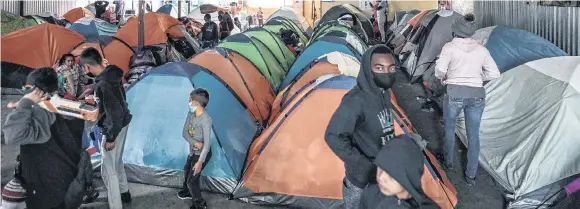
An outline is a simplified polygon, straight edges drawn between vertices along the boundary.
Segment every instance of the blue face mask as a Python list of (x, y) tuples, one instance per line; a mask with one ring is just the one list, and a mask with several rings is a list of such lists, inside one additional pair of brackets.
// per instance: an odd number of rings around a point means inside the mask
[(187, 105), (189, 105), (189, 110), (192, 114), (193, 113), (196, 111), (197, 107), (198, 106), (193, 106), (191, 103)]

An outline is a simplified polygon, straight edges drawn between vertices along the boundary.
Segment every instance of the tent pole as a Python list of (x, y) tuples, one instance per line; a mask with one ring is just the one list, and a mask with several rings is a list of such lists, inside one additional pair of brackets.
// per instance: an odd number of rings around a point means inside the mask
[(180, 0), (178, 0), (178, 18), (181, 17), (182, 5), (182, 1)]
[(144, 12), (145, 14), (144, 7), (144, 0), (140, 0), (139, 3), (139, 17), (138, 39), (138, 52), (141, 52), (143, 48), (144, 44)]
[(24, 1), (22, 0), (20, 1), (19, 2), (19, 10), (20, 16), (24, 16)]
[(188, 15), (191, 11), (191, 0), (189, 0), (187, 1), (188, 7)]

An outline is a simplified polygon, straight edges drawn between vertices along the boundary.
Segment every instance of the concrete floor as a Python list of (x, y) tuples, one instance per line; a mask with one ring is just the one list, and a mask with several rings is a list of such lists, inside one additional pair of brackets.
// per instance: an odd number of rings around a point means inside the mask
[[(454, 159), (455, 169), (445, 172), (458, 191), (459, 199), (458, 209), (502, 209), (504, 200), (499, 191), (499, 187), (485, 170), (479, 168), (476, 185), (472, 187), (466, 186), (463, 179), (463, 168), (465, 164), (465, 149), (461, 143), (456, 143), (458, 153)], [(420, 105), (415, 98), (423, 95), (421, 87), (417, 85), (409, 85), (403, 73), (398, 73), (398, 81), (393, 88), (399, 104), (404, 110), (421, 136), (429, 141), (428, 149), (434, 153), (439, 153), (441, 141), (443, 134), (443, 126), (440, 113), (436, 112), (428, 113), (420, 111)], [(125, 208), (188, 208), (189, 202), (180, 200), (176, 196), (177, 189), (159, 187), (133, 183), (129, 185), (133, 196), (133, 203)], [(284, 208), (286, 207), (267, 207), (248, 204), (237, 200), (228, 200), (225, 195), (218, 194), (204, 193), (204, 197), (208, 200), (209, 208), (218, 209)], [(1, 152), (1, 163), (2, 185), (6, 184), (12, 177), (16, 157), (18, 153), (18, 147), (8, 146), (2, 143)], [(88, 208), (103, 209), (108, 208), (106, 204), (106, 194), (101, 182), (97, 182), (97, 187), (102, 192), (96, 203), (83, 206), (82, 208)], [(577, 194), (558, 205), (557, 209), (580, 209), (580, 194)], [(6, 104), (10, 101), (16, 101), (19, 97), (9, 96), (2, 96), (2, 124), (5, 117), (11, 110), (6, 108)]]

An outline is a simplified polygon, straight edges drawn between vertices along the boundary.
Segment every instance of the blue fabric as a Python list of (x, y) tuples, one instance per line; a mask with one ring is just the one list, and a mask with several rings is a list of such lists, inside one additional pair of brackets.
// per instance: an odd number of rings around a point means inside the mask
[(186, 161), (189, 152), (187, 143), (182, 136), (182, 130), (187, 116), (189, 94), (194, 88), (206, 88), (210, 94), (210, 101), (206, 109), (213, 121), (211, 152), (212, 156), (207, 165), (202, 172), (202, 175), (237, 180), (241, 172), (248, 149), (254, 137), (257, 127), (247, 111), (226, 86), (215, 77), (196, 65), (183, 62), (169, 63), (153, 69), (141, 80), (130, 87), (127, 93), (127, 100), (133, 119), (129, 126), (123, 159), (125, 163), (149, 167), (172, 170), (181, 170)]
[(341, 44), (328, 42), (319, 40), (315, 42), (306, 48), (300, 55), (296, 60), (290, 69), (282, 82), (281, 86), (280, 86), (279, 90), (281, 90), (288, 86), (298, 74), (301, 70), (305, 68), (308, 64), (317, 59), (321, 56), (328, 53), (336, 51), (344, 53), (356, 57), (354, 53), (348, 46)]
[(514, 28), (501, 26), (497, 26), (492, 32), (486, 44), (486, 46), (497, 65), (501, 73), (528, 62), (544, 58), (560, 56), (568, 56), (565, 52), (547, 40), (530, 32)]
[(91, 38), (95, 39), (100, 37), (98, 36), (114, 36), (118, 29), (116, 26), (104, 21), (100, 19), (89, 17), (85, 17), (66, 27), (82, 35), (87, 39)]
[(355, 77), (347, 76), (343, 75), (339, 75), (331, 78), (323, 82), (316, 86), (317, 89), (327, 88), (332, 89), (345, 89), (349, 90), (353, 88), (356, 84), (357, 82)]
[(444, 103), (444, 123), (445, 135), (444, 148), (446, 156), (446, 160), (453, 161), (455, 141), (455, 129), (458, 117), (461, 112), (464, 111), (465, 117), (465, 122), (468, 140), (467, 163), (465, 174), (470, 178), (475, 178), (478, 167), (478, 162), (480, 151), (480, 142), (479, 133), (482, 115), (485, 107), (485, 98), (469, 98), (451, 97), (445, 94)]
[(159, 8), (156, 12), (163, 13), (169, 15), (171, 15), (171, 11), (173, 10), (173, 5), (169, 4), (166, 4)]

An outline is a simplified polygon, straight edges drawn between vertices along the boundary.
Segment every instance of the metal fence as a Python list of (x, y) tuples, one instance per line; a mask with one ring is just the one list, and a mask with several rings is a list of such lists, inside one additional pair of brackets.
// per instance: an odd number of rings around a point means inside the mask
[(500, 25), (509, 26), (526, 30), (536, 34), (550, 41), (562, 49), (570, 55), (575, 56), (580, 56), (580, 7), (565, 7), (543, 6), (537, 5), (537, 1), (524, 1), (513, 0), (509, 1), (475, 1), (474, 10), (477, 17), (477, 23), (480, 28), (496, 25)]
[[(14, 14), (21, 15), (36, 15), (45, 12), (55, 13), (61, 15), (61, 16), (78, 5), (76, 0), (37, 0), (33, 1), (29, 0), (22, 1), (14, 0), (2, 0), (0, 9), (5, 10)], [(23, 5), (23, 14), (20, 14), (21, 10), (20, 5)]]

